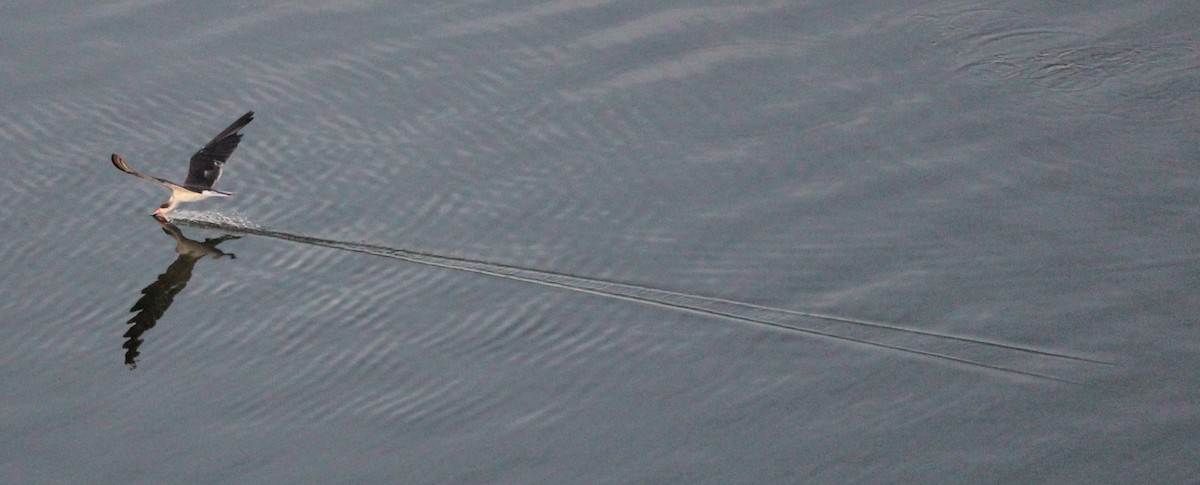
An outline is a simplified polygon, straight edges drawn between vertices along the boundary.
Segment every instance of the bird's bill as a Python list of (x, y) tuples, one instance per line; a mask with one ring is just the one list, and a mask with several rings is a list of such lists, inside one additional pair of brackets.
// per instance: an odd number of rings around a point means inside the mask
[(156, 209), (151, 215), (159, 222), (162, 223), (167, 222), (168, 220), (164, 212), (160, 209)]

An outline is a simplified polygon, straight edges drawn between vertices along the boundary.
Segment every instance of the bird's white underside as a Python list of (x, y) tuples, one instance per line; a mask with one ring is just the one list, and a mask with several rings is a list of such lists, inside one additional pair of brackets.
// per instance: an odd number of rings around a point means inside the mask
[(200, 192), (196, 192), (176, 186), (171, 187), (172, 193), (172, 197), (179, 202), (191, 202), (203, 200), (212, 197), (226, 197), (232, 194), (210, 190), (205, 190)]

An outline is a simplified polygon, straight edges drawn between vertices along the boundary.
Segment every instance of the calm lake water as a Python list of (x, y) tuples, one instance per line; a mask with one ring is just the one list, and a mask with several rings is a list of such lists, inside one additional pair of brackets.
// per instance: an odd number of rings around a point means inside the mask
[[(540, 2), (124, 2), (101, 5), (6, 4), (0, 7), (0, 161), (6, 173), (0, 183), (0, 326), (0, 480), (13, 483), (1194, 483), (1200, 473), (1200, 297), (1200, 12), (1194, 1), (1132, 2), (642, 2), (555, 0)], [(257, 113), (217, 186), (234, 197), (190, 204), (166, 227), (147, 217), (168, 193), (113, 169), (111, 152), (148, 174), (182, 181), (190, 154), (250, 109)]]

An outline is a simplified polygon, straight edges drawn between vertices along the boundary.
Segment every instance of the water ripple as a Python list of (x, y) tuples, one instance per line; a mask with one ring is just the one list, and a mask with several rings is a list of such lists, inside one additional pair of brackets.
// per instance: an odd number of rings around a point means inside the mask
[(918, 15), (933, 34), (927, 52), (935, 56), (948, 52), (956, 61), (954, 70), (983, 80), (1026, 83), (1030, 87), (1055, 94), (1043, 96), (1024, 96), (1025, 102), (1011, 103), (1013, 107), (1029, 113), (1056, 117), (1066, 112), (1113, 116), (1143, 121), (1175, 121), (1197, 117), (1200, 96), (1188, 85), (1200, 68), (1200, 45), (1187, 41), (1122, 40), (1078, 33), (1069, 26), (1040, 25), (1036, 19), (1008, 10), (968, 6)]
[[(184, 224), (275, 238), (300, 243), (382, 256), (420, 264), (453, 269), (657, 306), (761, 326), (901, 352), (981, 369), (987, 369), (1017, 375), (1069, 382), (1076, 378), (1055, 375), (1051, 372), (1074, 374), (1091, 365), (1108, 363), (1094, 359), (982, 339), (944, 334), (902, 327), (897, 325), (802, 311), (774, 308), (742, 302), (677, 292), (649, 287), (470, 259), (357, 243), (318, 238), (256, 228), (216, 225), (204, 222), (183, 220)], [(508, 324), (497, 322), (495, 326), (502, 328)]]

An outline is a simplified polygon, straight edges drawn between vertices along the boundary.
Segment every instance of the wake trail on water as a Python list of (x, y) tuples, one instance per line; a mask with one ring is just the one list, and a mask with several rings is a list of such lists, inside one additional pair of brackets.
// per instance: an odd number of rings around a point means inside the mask
[(705, 296), (514, 265), (371, 244), (314, 237), (263, 228), (240, 216), (185, 211), (177, 214), (173, 222), (192, 227), (273, 238), (297, 243), (374, 255), (425, 265), (468, 272), (662, 307), (790, 332), (896, 351), (980, 369), (986, 369), (1009, 374), (1076, 384), (1080, 384), (1079, 375), (1113, 363), (1071, 354), (990, 340), (910, 328), (893, 324), (812, 312), (771, 307), (722, 298)]

